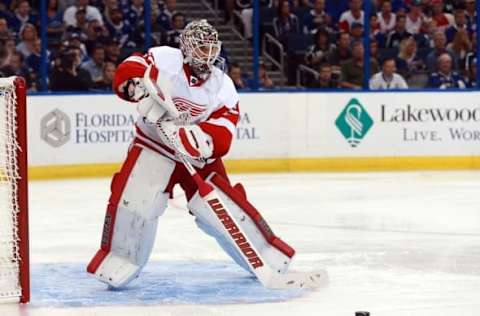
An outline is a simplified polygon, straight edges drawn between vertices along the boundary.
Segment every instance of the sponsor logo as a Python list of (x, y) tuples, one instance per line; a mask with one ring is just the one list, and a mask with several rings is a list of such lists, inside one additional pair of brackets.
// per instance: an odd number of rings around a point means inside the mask
[(221, 222), (235, 242), (242, 253), (243, 253), (254, 269), (256, 269), (263, 266), (263, 263), (255, 251), (246, 239), (243, 233), (239, 229), (235, 223), (225, 210), (221, 202), (217, 199), (213, 199), (208, 201), (208, 203)]
[(357, 147), (373, 125), (373, 121), (371, 117), (359, 101), (355, 98), (352, 98), (341, 113), (336, 120), (335, 124), (341, 133), (349, 143), (351, 147)]
[(63, 112), (58, 109), (55, 109), (44, 116), (41, 120), (40, 126), (41, 132), (41, 139), (45, 141), (48, 144), (53, 147), (59, 147), (63, 145), (68, 142), (70, 138), (71, 128), (71, 123), (69, 117)]
[(109, 243), (111, 233), (112, 217), (110, 214), (106, 214), (106, 216), (104, 220), (104, 226), (101, 241), (102, 246), (107, 246)]

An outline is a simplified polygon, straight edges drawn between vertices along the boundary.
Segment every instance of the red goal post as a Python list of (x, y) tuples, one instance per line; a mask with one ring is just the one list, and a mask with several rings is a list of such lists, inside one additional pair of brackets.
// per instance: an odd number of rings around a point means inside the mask
[(27, 304), (30, 298), (28, 209), (28, 178), (27, 145), (26, 94), (26, 84), (24, 79), (20, 77), (11, 77), (7, 78), (0, 78), (0, 303), (15, 301)]

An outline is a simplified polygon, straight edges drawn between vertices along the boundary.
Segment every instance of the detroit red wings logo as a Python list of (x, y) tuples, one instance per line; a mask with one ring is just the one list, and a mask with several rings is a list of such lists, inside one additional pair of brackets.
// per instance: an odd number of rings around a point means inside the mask
[(171, 98), (179, 112), (188, 112), (191, 116), (192, 117), (197, 117), (204, 113), (206, 111), (206, 107), (207, 106), (194, 103), (191, 101), (178, 97)]

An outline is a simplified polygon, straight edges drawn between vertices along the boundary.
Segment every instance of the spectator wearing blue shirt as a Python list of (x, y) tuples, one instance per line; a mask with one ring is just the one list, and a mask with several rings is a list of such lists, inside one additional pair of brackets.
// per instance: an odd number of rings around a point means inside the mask
[(171, 27), (172, 29), (166, 32), (165, 36), (166, 38), (166, 45), (177, 48), (181, 47), (180, 46), (180, 37), (181, 33), (185, 26), (186, 22), (184, 14), (177, 12), (179, 13), (175, 13), (172, 17)]
[[(33, 72), (40, 73), (41, 55), (41, 41), (42, 40), (39, 39), (35, 40), (32, 53), (25, 59), (25, 64), (29, 70), (32, 70)], [(48, 62), (50, 53), (51, 52), (47, 51), (47, 64)]]
[(325, 9), (325, 0), (315, 0), (313, 9), (308, 12), (305, 17), (304, 21), (304, 33), (315, 33), (317, 29), (321, 28), (325, 28), (330, 26), (332, 22), (332, 19)]
[[(449, 54), (452, 60), (454, 60), (453, 56), (448, 52), (447, 52), (446, 48), (447, 40), (445, 35), (443, 31), (438, 31), (434, 33), (433, 37), (434, 47), (432, 51), (427, 55), (426, 62), (427, 70), (431, 73), (435, 71), (437, 66), (438, 59), (441, 55), (445, 53)], [(456, 65), (454, 65), (453, 68), (456, 69)]]
[(15, 12), (11, 21), (10, 26), (14, 31), (14, 32), (19, 33), (22, 27), (27, 23), (35, 25), (37, 21), (37, 20), (36, 16), (31, 13), (31, 8), (29, 2), (26, 0), (22, 0), (17, 3), (17, 4)]
[(251, 88), (249, 84), (249, 82), (242, 73), (242, 71), (240, 65), (236, 63), (231, 63), (229, 69), (229, 75), (233, 82), (236, 89), (247, 89)]
[(176, 0), (166, 0), (163, 9), (157, 18), (157, 22), (163, 30), (171, 30), (171, 20), (174, 14), (177, 13), (176, 6)]
[(124, 47), (130, 39), (132, 33), (132, 29), (130, 25), (127, 21), (123, 19), (123, 13), (121, 9), (117, 7), (112, 9), (110, 15), (106, 17), (106, 27), (109, 32), (109, 35), (112, 37), (118, 38), (120, 42), (120, 47)]
[(396, 17), (395, 28), (388, 34), (386, 46), (388, 48), (399, 48), (400, 44), (403, 40), (412, 36), (406, 29), (406, 19), (405, 15), (400, 15), (399, 13)]
[(466, 11), (464, 9), (458, 8), (454, 10), (454, 24), (448, 27), (445, 31), (448, 43), (452, 42), (455, 36), (459, 29), (466, 29), (469, 34), (471, 33), (471, 30), (468, 28), (467, 21)]
[(125, 15), (126, 20), (129, 22), (131, 26), (137, 26), (141, 24), (143, 24), (144, 18), (144, 0), (131, 0), (131, 4), (128, 9)]
[(437, 60), (438, 66), (438, 71), (431, 74), (428, 81), (428, 88), (448, 89), (456, 88), (459, 89), (466, 89), (466, 84), (464, 78), (457, 73), (452, 71), (453, 61), (449, 54), (444, 53), (439, 56)]
[(278, 9), (278, 16), (274, 18), (273, 22), (273, 26), (276, 38), (281, 39), (289, 34), (299, 34), (299, 22), (297, 17), (293, 14), (291, 12), (290, 4), (288, 0), (281, 0)]
[(58, 0), (49, 0), (47, 8), (47, 32), (49, 40), (53, 39), (54, 40), (60, 40), (61, 37), (64, 30), (63, 19), (63, 15), (58, 8)]

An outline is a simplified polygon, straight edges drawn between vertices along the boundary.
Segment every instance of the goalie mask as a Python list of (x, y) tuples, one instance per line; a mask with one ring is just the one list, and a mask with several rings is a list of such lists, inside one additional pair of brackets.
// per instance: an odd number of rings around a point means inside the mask
[(180, 37), (180, 48), (184, 57), (184, 62), (188, 64), (195, 75), (203, 80), (207, 79), (211, 73), (216, 61), (219, 57), (221, 46), (221, 42), (218, 38), (218, 31), (204, 19), (190, 22), (185, 28)]

